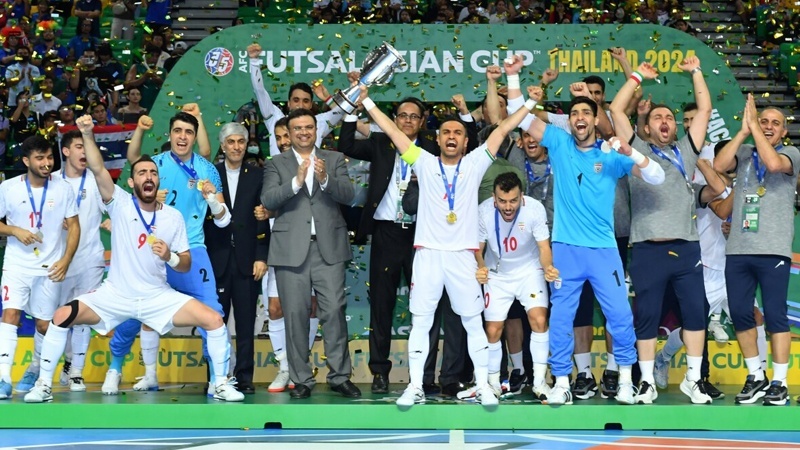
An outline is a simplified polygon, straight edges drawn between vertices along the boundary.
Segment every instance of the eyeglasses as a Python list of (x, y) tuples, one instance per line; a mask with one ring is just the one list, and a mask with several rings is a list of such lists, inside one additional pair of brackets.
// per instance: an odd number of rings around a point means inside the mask
[(417, 114), (400, 113), (396, 115), (396, 118), (402, 120), (410, 120), (415, 121), (419, 120), (423, 117)]

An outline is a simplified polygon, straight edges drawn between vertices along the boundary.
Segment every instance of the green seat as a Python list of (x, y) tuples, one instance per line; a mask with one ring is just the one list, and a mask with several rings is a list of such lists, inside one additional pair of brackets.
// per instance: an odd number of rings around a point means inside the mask
[(781, 72), (791, 78), (797, 71), (800, 66), (800, 44), (788, 43), (782, 43), (780, 46), (779, 66)]

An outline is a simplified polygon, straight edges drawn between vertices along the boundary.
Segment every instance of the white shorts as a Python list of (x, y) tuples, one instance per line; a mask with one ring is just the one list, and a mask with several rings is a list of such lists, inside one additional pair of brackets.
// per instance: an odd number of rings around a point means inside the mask
[(549, 304), (547, 285), (545, 281), (543, 269), (539, 268), (532, 272), (528, 272), (523, 276), (519, 276), (519, 272), (505, 276), (495, 273), (489, 272), (489, 283), (485, 285), (484, 304), (484, 317), (486, 321), (500, 322), (506, 320), (510, 307), (515, 299), (519, 300), (526, 312), (535, 307), (547, 308)]
[(725, 276), (724, 270), (718, 270), (703, 266), (704, 287), (707, 299), (710, 309), (710, 313), (716, 313), (724, 310), (730, 318), (730, 315), (727, 298), (727, 294)]
[(475, 277), (477, 265), (473, 251), (468, 250), (456, 251), (446, 251), (423, 248), (418, 248), (415, 254), (413, 264), (413, 272), (410, 293), (410, 310), (412, 314), (423, 315), (433, 315), (442, 296), (443, 289), (447, 290), (453, 310), (458, 315), (469, 317), (477, 315), (483, 311), (484, 305), (481, 288)]
[(40, 320), (51, 320), (61, 298), (62, 284), (51, 281), (46, 275), (39, 276), (29, 275), (10, 270), (3, 270), (0, 279), (0, 285), (3, 309), (13, 309), (23, 311)]
[(140, 321), (162, 335), (174, 328), (172, 320), (175, 314), (193, 298), (172, 289), (166, 289), (161, 293), (148, 298), (140, 299), (128, 297), (107, 282), (101, 285), (98, 289), (78, 296), (77, 299), (93, 310), (101, 318), (100, 322), (90, 326), (102, 335), (107, 334), (121, 323), (129, 319), (135, 319)]
[(61, 299), (59, 306), (65, 305), (82, 294), (89, 292), (98, 288), (102, 283), (104, 271), (104, 267), (89, 267), (80, 273), (68, 277), (62, 282)]
[[(267, 298), (277, 298), (279, 297), (276, 278), (273, 266), (269, 266), (267, 274), (262, 279), (262, 295)], [(312, 287), (311, 296), (315, 296), (315, 292)]]

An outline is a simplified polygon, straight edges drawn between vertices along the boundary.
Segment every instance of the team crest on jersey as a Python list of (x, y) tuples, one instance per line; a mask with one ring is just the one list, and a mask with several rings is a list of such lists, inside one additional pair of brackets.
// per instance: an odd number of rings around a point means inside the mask
[(87, 193), (86, 194), (86, 189), (82, 189), (80, 195), (82, 200), (87, 198), (86, 197)]
[(603, 163), (601, 162), (596, 162), (594, 165), (594, 169), (595, 173), (599, 173), (602, 171)]
[(54, 200), (51, 199), (47, 201), (47, 206), (49, 210), (52, 210), (54, 208), (54, 204), (55, 204)]
[(520, 231), (524, 231), (525, 230), (525, 226), (524, 222), (519, 222), (518, 225), (518, 227)]

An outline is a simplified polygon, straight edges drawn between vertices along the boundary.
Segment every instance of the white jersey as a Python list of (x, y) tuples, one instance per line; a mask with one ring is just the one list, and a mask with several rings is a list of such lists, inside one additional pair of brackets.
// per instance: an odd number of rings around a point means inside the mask
[[(147, 231), (135, 207), (132, 195), (116, 185), (112, 200), (106, 206), (113, 225), (111, 236), (112, 258), (107, 281), (118, 289), (124, 290), (128, 298), (149, 298), (169, 289), (166, 277), (166, 263), (153, 253), (151, 247), (147, 242)], [(158, 238), (166, 242), (172, 252), (181, 253), (190, 250), (183, 216), (176, 209), (163, 204), (162, 209), (155, 211), (155, 220), (152, 233)], [(141, 211), (143, 219), (149, 224), (153, 218), (154, 212)]]
[(479, 211), (479, 239), (488, 243), (488, 250), (485, 256), (486, 265), (490, 270), (502, 272), (504, 274), (520, 272), (531, 274), (536, 270), (541, 268), (538, 241), (549, 239), (549, 233), (545, 208), (539, 201), (524, 195), (517, 218), (511, 222), (506, 222), (501, 216), (495, 207), (493, 198), (489, 198), (480, 204)]
[[(726, 258), (726, 246), (727, 240), (722, 232), (721, 227), (723, 220), (718, 217), (710, 208), (696, 208), (696, 224), (699, 236), (699, 241), (701, 249), (701, 257), (704, 266), (717, 270), (724, 271)], [(728, 188), (717, 198), (724, 199), (728, 197), (732, 191), (731, 188)]]
[[(64, 176), (63, 169), (53, 173), (53, 177), (62, 179), (68, 182), (72, 189), (78, 211), (81, 230), (79, 245), (67, 274), (68, 277), (77, 275), (92, 267), (104, 267), (104, 249), (100, 234), (100, 225), (105, 208), (93, 173), (87, 169), (84, 177), (70, 178)], [(63, 234), (66, 240), (66, 230)]]
[[(79, 215), (74, 194), (68, 183), (59, 177), (55, 177), (51, 174), (47, 182), (46, 195), (43, 187), (31, 187), (34, 208), (38, 212), (34, 215), (27, 188), (26, 175), (17, 176), (0, 184), (0, 217), (6, 218), (6, 224), (37, 233), (37, 223), (41, 220), (42, 243), (35, 242), (27, 246), (14, 237), (9, 235), (3, 263), (3, 270), (14, 270), (31, 276), (47, 276), (49, 266), (63, 257), (66, 247), (66, 241), (62, 236), (64, 219)], [(73, 264), (80, 264), (78, 260), (73, 260)]]
[[(414, 246), (449, 251), (478, 250), (478, 192), (482, 177), (495, 158), (483, 144), (461, 159), (460, 165), (440, 165), (440, 159), (423, 150), (412, 166), (418, 178), (420, 192)], [(446, 177), (449, 191), (455, 183), (454, 207), (453, 211), (456, 215), (456, 223), (450, 224), (447, 219), (450, 209), (448, 198), (445, 189), (445, 182), (442, 177), (442, 167)]]
[[(707, 159), (713, 162), (715, 155), (715, 143), (706, 143), (702, 148), (699, 154), (698, 159)], [(696, 168), (692, 178), (692, 182), (702, 185), (708, 185), (702, 173), (699, 168)]]

